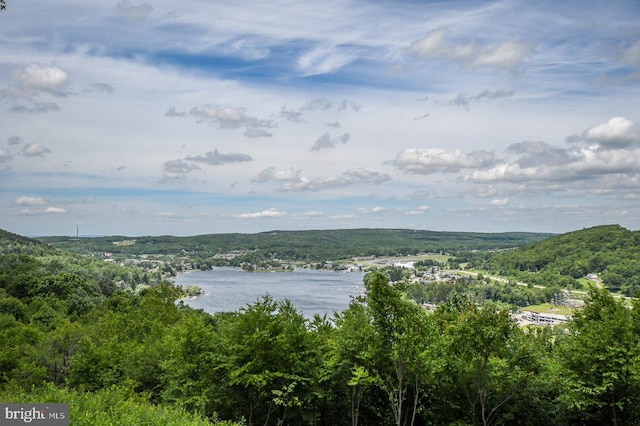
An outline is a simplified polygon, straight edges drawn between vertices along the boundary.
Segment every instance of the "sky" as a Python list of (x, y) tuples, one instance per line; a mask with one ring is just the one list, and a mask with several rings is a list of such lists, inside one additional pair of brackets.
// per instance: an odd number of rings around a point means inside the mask
[(397, 228), (442, 231), (497, 232), (519, 231), (561, 233), (604, 224), (619, 224), (634, 231), (640, 229), (640, 4), (637, 0), (495, 1), (328, 0), (324, 1), (150, 0), (142, 1), (6, 0), (7, 9), (0, 12), (0, 228), (23, 235), (195, 235), (213, 233), (352, 228)]

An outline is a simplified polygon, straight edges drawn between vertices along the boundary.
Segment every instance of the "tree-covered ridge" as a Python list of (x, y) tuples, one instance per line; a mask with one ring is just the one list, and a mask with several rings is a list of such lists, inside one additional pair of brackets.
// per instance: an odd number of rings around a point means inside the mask
[(22, 236), (0, 229), (0, 254), (2, 255), (11, 253), (18, 254), (28, 254), (35, 255), (51, 253), (55, 250), (40, 241)]
[(106, 252), (135, 255), (148, 254), (161, 254), (165, 255), (184, 253), (205, 258), (219, 254), (233, 252), (254, 252), (255, 255), (270, 258), (274, 256), (281, 259), (311, 261), (320, 261), (341, 259), (353, 257), (401, 255), (416, 254), (422, 252), (453, 252), (461, 250), (481, 250), (513, 248), (549, 237), (553, 234), (527, 233), (516, 232), (501, 233), (442, 232), (400, 229), (340, 229), (336, 230), (274, 231), (251, 234), (234, 233), (201, 235), (188, 237), (160, 236), (150, 236), (132, 237), (116, 236), (89, 238), (43, 237), (40, 240), (59, 248), (86, 254), (93, 252)]
[(148, 271), (137, 267), (125, 267), (118, 264), (104, 262), (88, 257), (55, 249), (39, 241), (2, 231), (0, 235), (0, 294), (6, 298), (1, 301), (0, 313), (10, 311), (18, 313), (25, 309), (25, 303), (36, 302), (42, 305), (40, 311), (48, 311), (50, 301), (64, 311), (64, 315), (80, 315), (87, 312), (94, 306), (100, 303), (118, 289), (126, 289), (134, 291), (139, 286), (160, 278), (159, 274), (154, 275)]
[(624, 293), (628, 295), (636, 295), (640, 289), (640, 231), (631, 231), (617, 225), (606, 225), (576, 231), (556, 236), (515, 249), (493, 254), (485, 261), (474, 262), (473, 265), (502, 276), (512, 277), (530, 283), (544, 285), (559, 284), (565, 286), (577, 285), (574, 280), (594, 273), (612, 291)]

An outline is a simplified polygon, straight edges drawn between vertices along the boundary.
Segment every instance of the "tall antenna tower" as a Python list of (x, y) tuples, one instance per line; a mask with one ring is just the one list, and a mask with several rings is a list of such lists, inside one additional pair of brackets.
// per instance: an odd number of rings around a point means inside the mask
[(79, 237), (79, 225), (77, 225), (76, 228), (76, 239), (80, 238)]

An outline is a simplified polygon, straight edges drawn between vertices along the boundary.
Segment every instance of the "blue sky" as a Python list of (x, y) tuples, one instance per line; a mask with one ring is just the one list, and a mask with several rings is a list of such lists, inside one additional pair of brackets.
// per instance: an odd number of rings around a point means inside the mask
[(613, 222), (634, 230), (640, 229), (640, 6), (637, 1), (325, 1), (112, 1), (7, 1), (7, 10), (0, 12), (0, 228), (25, 235), (74, 235), (78, 225), (82, 235), (192, 235), (205, 233), (370, 227), (492, 232), (516, 231), (563, 232)]

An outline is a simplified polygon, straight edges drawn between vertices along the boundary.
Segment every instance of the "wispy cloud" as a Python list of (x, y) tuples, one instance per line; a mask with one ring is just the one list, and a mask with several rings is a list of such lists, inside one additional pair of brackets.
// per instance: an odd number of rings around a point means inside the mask
[(212, 166), (217, 166), (229, 163), (234, 163), (252, 161), (252, 157), (246, 154), (238, 153), (220, 154), (217, 149), (216, 150), (208, 152), (204, 155), (192, 156), (187, 156), (184, 160), (203, 163)]
[(275, 167), (268, 167), (260, 172), (257, 176), (252, 179), (255, 182), (283, 181), (293, 181), (291, 182), (299, 181), (302, 170), (297, 170), (293, 167), (283, 170), (279, 170)]
[(144, 19), (148, 17), (154, 10), (152, 6), (145, 2), (138, 5), (133, 4), (127, 0), (123, 0), (123, 1), (116, 3), (115, 10), (116, 14), (119, 16), (132, 21)]
[(293, 182), (285, 183), (279, 190), (285, 192), (292, 191), (296, 192), (311, 191), (319, 191), (328, 189), (348, 186), (356, 184), (381, 184), (392, 179), (388, 174), (370, 171), (363, 169), (350, 169), (336, 176), (312, 179), (303, 176)]
[(167, 161), (163, 164), (164, 174), (162, 179), (166, 181), (179, 180), (183, 180), (192, 172), (201, 170), (201, 168), (194, 164), (187, 162), (182, 159), (176, 159)]
[(40, 197), (39, 197), (22, 196), (17, 199), (16, 204), (21, 205), (27, 206), (31, 206), (44, 205), (48, 203), (47, 200), (44, 199)]
[(338, 143), (344, 144), (348, 142), (350, 138), (349, 133), (345, 133), (338, 137), (333, 138), (328, 131), (315, 141), (311, 148), (312, 151), (317, 151), (327, 149), (331, 149), (335, 148)]
[(310, 76), (335, 72), (341, 68), (357, 59), (357, 53), (351, 48), (339, 46), (316, 46), (301, 55), (297, 61), (298, 68), (303, 76)]
[(207, 104), (200, 107), (194, 107), (188, 113), (184, 112), (178, 112), (175, 107), (169, 108), (164, 115), (167, 117), (185, 117), (190, 116), (195, 117), (197, 122), (202, 123), (207, 123), (211, 126), (221, 129), (232, 129), (245, 128), (244, 135), (248, 137), (271, 137), (272, 133), (264, 129), (274, 127), (273, 121), (261, 119), (247, 114), (245, 107), (220, 107), (214, 104)]
[(514, 73), (520, 71), (522, 63), (533, 55), (534, 51), (532, 46), (521, 40), (506, 40), (494, 45), (479, 46), (480, 42), (474, 39), (466, 41), (456, 41), (451, 35), (451, 30), (446, 27), (441, 27), (429, 33), (423, 38), (413, 41), (408, 50), (423, 59), (436, 59), (453, 61), (463, 66), (474, 68), (490, 68)]
[(482, 91), (475, 95), (467, 95), (462, 93), (457, 95), (455, 99), (450, 102), (453, 105), (464, 107), (468, 112), (469, 108), (469, 104), (473, 101), (478, 100), (492, 100), (510, 98), (514, 95), (514, 91), (502, 89), (493, 91), (487, 89)]

